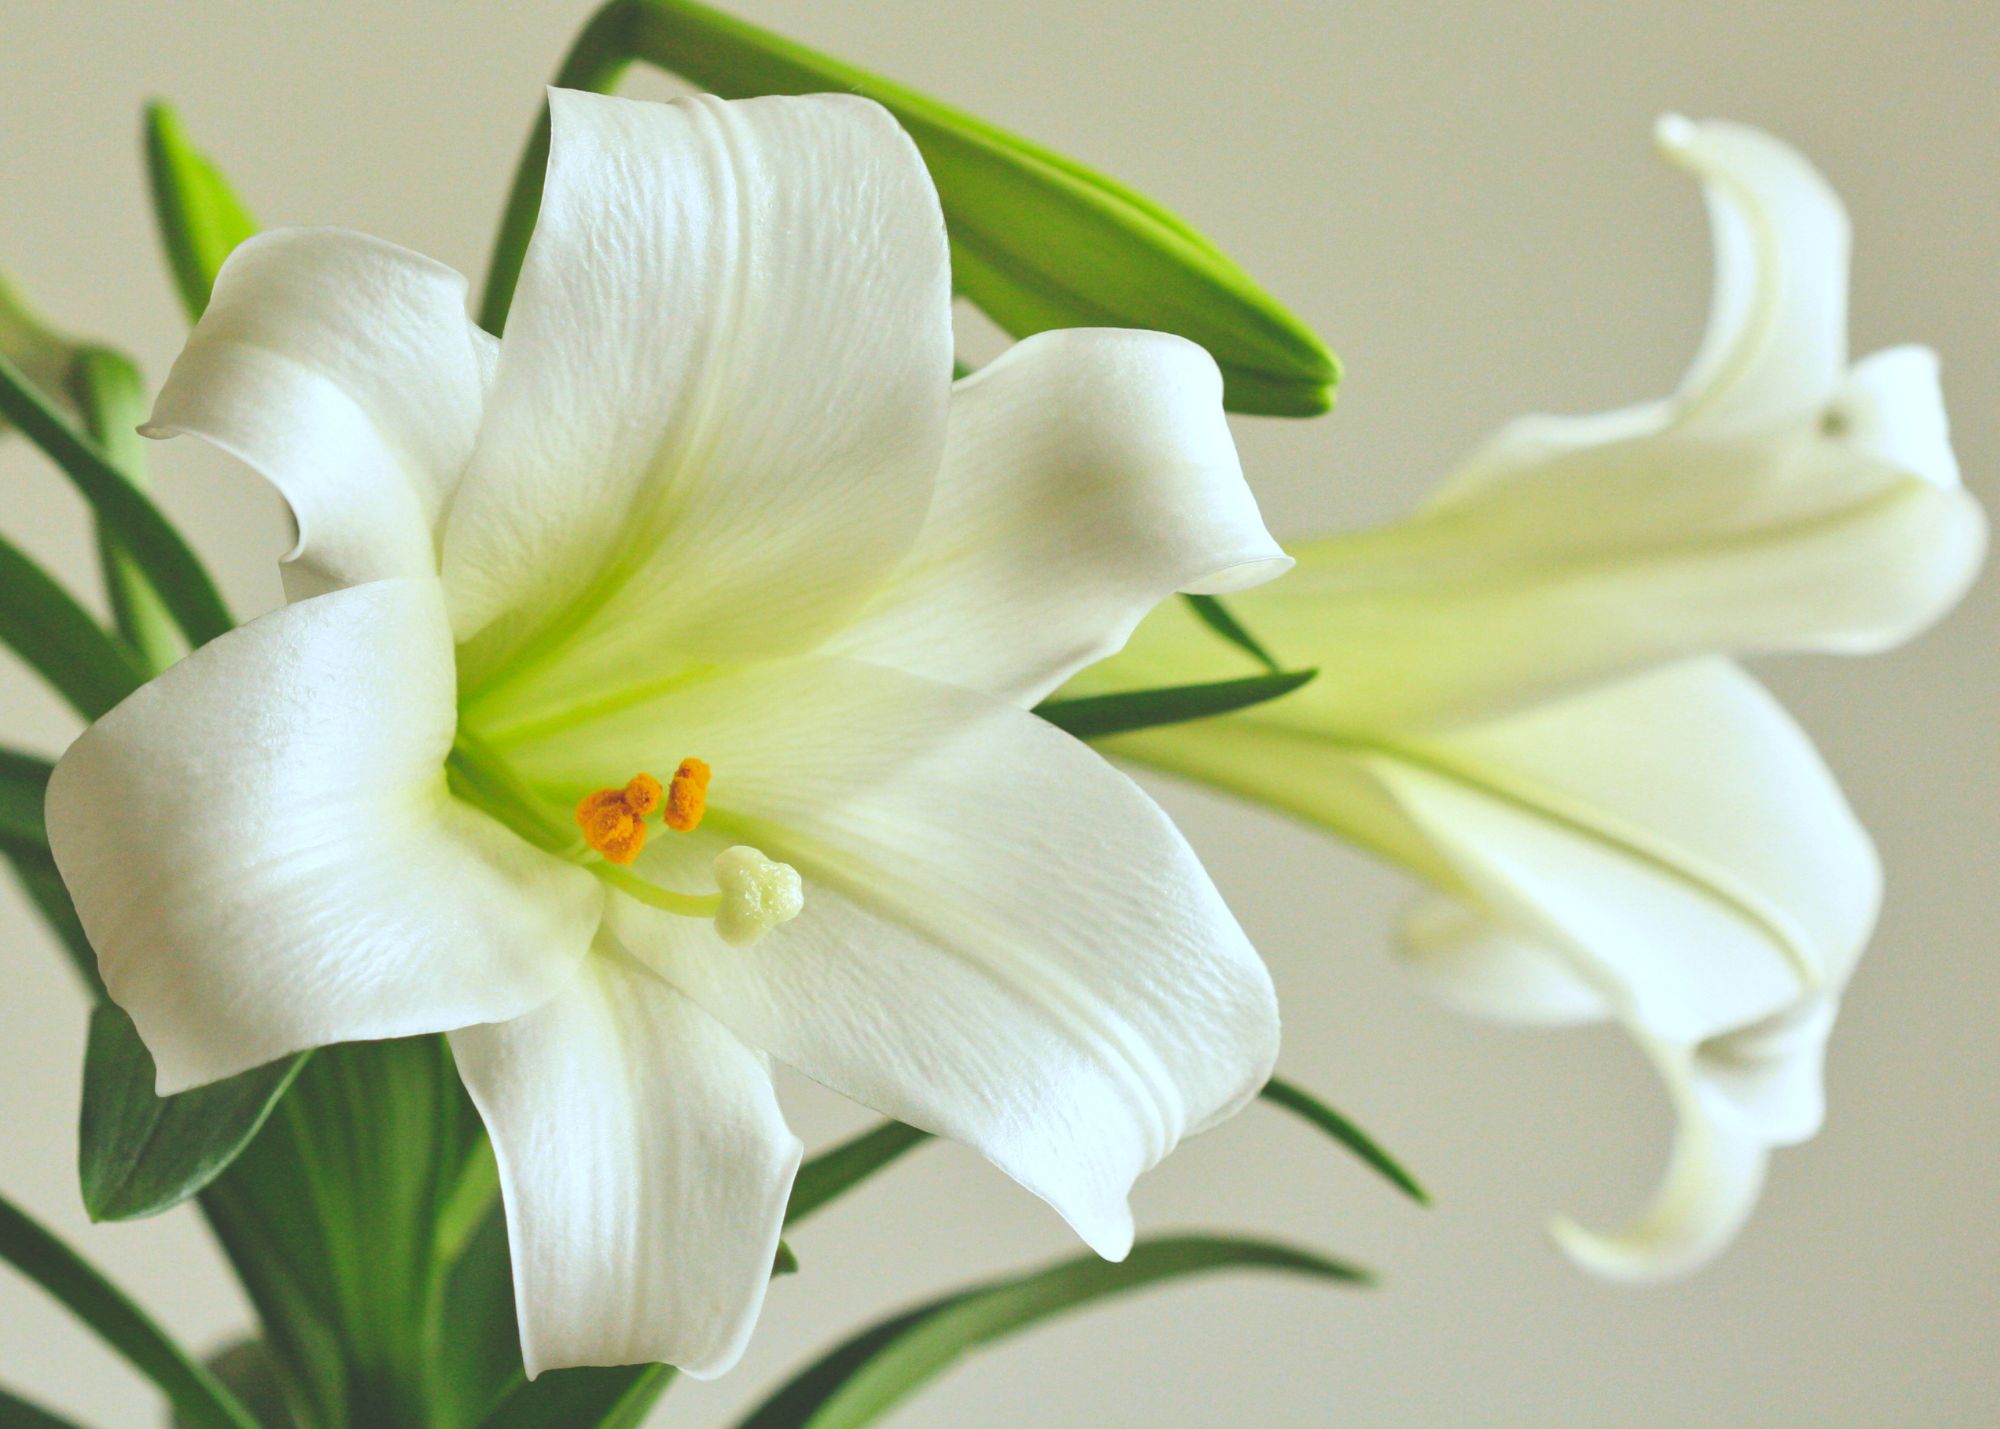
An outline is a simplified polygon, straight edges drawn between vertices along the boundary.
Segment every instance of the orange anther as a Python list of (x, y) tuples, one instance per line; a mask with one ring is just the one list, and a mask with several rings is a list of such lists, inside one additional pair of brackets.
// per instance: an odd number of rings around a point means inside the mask
[(646, 829), (639, 815), (631, 808), (623, 789), (603, 789), (586, 796), (576, 807), (576, 820), (587, 845), (612, 863), (629, 866), (636, 859), (645, 841)]
[(653, 776), (643, 772), (633, 776), (627, 783), (622, 791), (624, 802), (636, 816), (643, 817), (658, 809), (664, 797), (664, 791), (660, 782)]
[(666, 794), (666, 804), (663, 820), (667, 827), (679, 832), (689, 832), (699, 825), (705, 812), (707, 792), (711, 776), (710, 766), (698, 758), (690, 757), (682, 760), (673, 776)]

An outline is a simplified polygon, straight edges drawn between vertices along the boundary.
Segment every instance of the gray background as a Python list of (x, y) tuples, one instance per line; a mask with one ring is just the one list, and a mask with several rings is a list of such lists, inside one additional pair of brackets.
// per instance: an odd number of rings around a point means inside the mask
[[(1929, 1424), (1986, 1422), (1995, 1381), (1994, 1092), (1994, 589), (1989, 581), (1943, 631), (1885, 660), (1796, 660), (1765, 672), (1817, 735), (1886, 854), (1888, 909), (1833, 1048), (1826, 1134), (1778, 1160), (1763, 1210), (1727, 1260), (1691, 1282), (1646, 1292), (1604, 1287), (1570, 1272), (1541, 1237), (1549, 1211), (1614, 1218), (1649, 1191), (1665, 1151), (1665, 1106), (1637, 1057), (1612, 1034), (1504, 1034), (1452, 1019), (1406, 990), (1381, 951), (1403, 882), (1307, 832), (1195, 792), (1161, 786), (1273, 966), (1289, 1013), (1284, 1067), (1374, 1127), (1435, 1185), (1437, 1210), (1413, 1210), (1291, 1121), (1261, 1108), (1187, 1147), (1138, 1190), (1144, 1227), (1224, 1222), (1331, 1247), (1383, 1268), (1387, 1288), (1359, 1295), (1258, 1278), (1168, 1289), (1025, 1337), (978, 1359), (914, 1403), (903, 1424)], [(2000, 167), (2000, 9), (1972, 4), (1392, 5), (1033, 0), (994, 6), (741, 0), (738, 10), (1070, 151), (1152, 192), (1198, 223), (1331, 340), (1351, 371), (1333, 420), (1239, 422), (1243, 452), (1275, 531), (1293, 536), (1397, 514), (1495, 422), (1524, 409), (1590, 410), (1666, 391), (1693, 349), (1706, 303), (1709, 253), (1693, 187), (1651, 157), (1649, 124), (1663, 108), (1756, 121), (1801, 144), (1828, 172), (1857, 218), (1856, 351), (1913, 338), (1941, 348), (1962, 461), (1990, 502), (2000, 432), (1993, 190)], [(130, 347), (158, 379), (183, 331), (149, 231), (135, 131), (142, 98), (170, 97), (266, 223), (344, 223), (482, 272), (493, 213), (535, 102), (583, 8), (570, 0), (507, 4), (0, 3), (0, 260), (64, 326)], [(721, 1383), (676, 1388), (666, 1417), (719, 1424), (813, 1346), (924, 1290), (1075, 1249), (1051, 1214), (961, 1150), (932, 1147), (797, 1237), (805, 1273), (779, 1284), (745, 1365)], [(208, 1345), (245, 1323), (246, 1308), (194, 1215), (89, 1230), (75, 1204), (73, 1124), (85, 1002), (10, 888), (0, 899), (0, 1185), (68, 1233), (191, 1341)], [(247, 475), (186, 442), (156, 453), (164, 500), (216, 562), (241, 610), (272, 605), (285, 528), (278, 503)], [(0, 1377), (100, 1425), (149, 1423), (150, 1392), (16, 1278), (0, 1272)], [(14, 441), (0, 451), (0, 527), (87, 581), (85, 527), (60, 482)], [(0, 671), (0, 725), (8, 741), (57, 750), (71, 729), (52, 699), (15, 667)], [(863, 1119), (823, 1092), (787, 1085), (802, 1134), (820, 1144)]]

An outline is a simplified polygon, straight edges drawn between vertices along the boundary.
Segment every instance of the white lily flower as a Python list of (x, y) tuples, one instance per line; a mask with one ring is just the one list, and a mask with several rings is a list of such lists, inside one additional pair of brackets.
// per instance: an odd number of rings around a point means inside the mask
[(411, 252), (340, 230), (276, 231), (239, 248), (160, 397), (150, 432), (197, 434), (260, 469), (289, 499), (300, 534), (285, 568), (290, 604), (193, 653), (81, 735), (50, 782), (49, 835), (113, 996), (131, 1014), (171, 1093), (316, 1045), (446, 1030), (500, 1162), (527, 1369), (659, 1359), (710, 1376), (737, 1360), (759, 1309), (800, 1148), (774, 1102), (767, 1055), (911, 1125), (967, 1142), (1051, 1205), (1108, 1258), (1130, 1247), (1129, 1185), (1184, 1137), (1242, 1106), (1269, 1075), (1278, 1029), (1270, 979), (1177, 830), (1127, 779), (1027, 709), (1175, 589), (1234, 589), (1285, 569), (1239, 473), (1212, 361), (1191, 343), (1152, 333), (1071, 330), (1033, 338), (954, 388), (945, 233), (924, 165), (885, 110), (852, 96), (646, 104), (557, 91), (546, 196), (503, 344), (467, 321), (460, 276)]
[[(1323, 825), (1415, 872), (1441, 894), (1411, 915), (1401, 941), (1411, 966), (1452, 1005), (1494, 1019), (1550, 1025), (1619, 1018), (1666, 1077), (1681, 1127), (1666, 1181), (1648, 1212), (1609, 1235), (1558, 1222), (1557, 1239), (1585, 1267), (1625, 1279), (1691, 1270), (1726, 1245), (1756, 1202), (1769, 1149), (1812, 1137), (1822, 1120), (1821, 1063), (1840, 995), (1876, 921), (1881, 876), (1872, 847), (1807, 738), (1762, 689), (1721, 655), (1782, 648), (1866, 652), (1912, 636), (1956, 603), (1984, 553), (1985, 518), (1959, 483), (1931, 354), (1903, 347), (1845, 366), (1847, 220), (1831, 191), (1798, 154), (1753, 129), (1665, 120), (1661, 146), (1707, 185), (1719, 270), (1708, 338), (1675, 398), (1593, 418), (1532, 418), (1510, 425), (1409, 522), (1307, 545), (1294, 577), (1233, 603), (1248, 627), (1288, 659), (1322, 673), (1296, 695), (1222, 719), (1109, 741), (1110, 751), (1237, 791)], [(1140, 684), (1171, 668), (1182, 680), (1219, 641), (1184, 612), (1162, 609), (1085, 688)]]

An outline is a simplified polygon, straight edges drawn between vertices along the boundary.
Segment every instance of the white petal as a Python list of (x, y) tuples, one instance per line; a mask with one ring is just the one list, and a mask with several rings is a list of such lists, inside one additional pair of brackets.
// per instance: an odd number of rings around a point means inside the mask
[(1837, 1000), (1829, 994), (1806, 998), (1766, 1020), (1705, 1041), (1696, 1050), (1696, 1066), (1709, 1086), (1733, 1102), (1746, 1121), (1771, 1145), (1792, 1145), (1808, 1140), (1820, 1130), (1825, 1110), (1823, 1076), (1826, 1045), (1837, 1015)]
[(1454, 1010), (1493, 1021), (1529, 1027), (1561, 1027), (1601, 1021), (1613, 1014), (1609, 999), (1577, 973), (1569, 961), (1538, 939), (1509, 928), (1457, 899), (1426, 895), (1406, 915), (1399, 929), (1396, 949), (1405, 966), (1429, 992)]
[[(1808, 736), (1760, 684), (1732, 664), (1712, 659), (1665, 669), (1474, 729), (1439, 743), (1455, 767), (1486, 770), (1503, 793), (1527, 790), (1550, 817), (1591, 831), (1607, 848), (1671, 868), (1682, 879), (1787, 947), (1786, 959), (1808, 967), (1814, 984), (1842, 986), (1871, 933), (1880, 904), (1881, 870), (1870, 842)], [(1659, 928), (1667, 946), (1678, 930)]]
[(542, 206), (506, 331), (489, 420), (449, 521), (443, 563), (460, 638), (484, 631), (470, 653), (474, 683), (525, 644), (566, 657), (544, 683), (573, 690), (631, 678), (631, 671), (806, 648), (850, 616), (907, 551), (921, 523), (942, 452), (951, 363), (948, 265), (940, 211), (921, 157), (884, 109), (854, 96), (776, 97), (730, 103), (703, 97), (663, 105), (555, 90), (552, 149)]
[(561, 796), (602, 783), (601, 768), (658, 768), (695, 753), (713, 765), (708, 820), (696, 834), (653, 839), (637, 869), (665, 886), (693, 890), (707, 886), (707, 863), (723, 844), (752, 844), (805, 876), (805, 911), (749, 948), (729, 948), (708, 925), (614, 898), (607, 916), (622, 939), (739, 1035), (841, 1092), (904, 1121), (967, 1142), (1052, 1205), (1103, 1255), (1122, 1256), (1132, 1237), (1128, 1187), (1184, 1136), (1232, 1112), (1260, 1088), (1276, 1056), (1277, 1014), (1269, 977), (1183, 839), (1153, 803), (1085, 747), (1024, 711), (970, 691), (860, 662), (811, 660), (690, 686), (561, 741), (519, 751), (520, 770)]
[(221, 268), (210, 302), (158, 397), (147, 435), (197, 434), (260, 471), (288, 499), (300, 537), (286, 560), (287, 591), (295, 599), (382, 577), (436, 575), (434, 524), (473, 449), (495, 346), (466, 316), (466, 280), (442, 264), (376, 239), (332, 228), (265, 232), (242, 243)]
[(1724, 661), (1702, 661), (1668, 668), (1447, 735), (1395, 738), (1319, 723), (1319, 710), (1294, 699), (1194, 726), (1158, 729), (1108, 742), (1111, 752), (1268, 801), (1363, 842), (1504, 925), (1556, 949), (1628, 1019), (1666, 1039), (1693, 1044), (1788, 1009), (1806, 990), (1838, 988), (1865, 944), (1877, 910), (1881, 874), (1871, 846), (1809, 740), (1756, 683)]
[(377, 581), (285, 607), (205, 646), (122, 702), (73, 743), (51, 778), (47, 809), (51, 845), (115, 1000), (131, 1014), (157, 1064), (163, 1094), (222, 1077), (314, 1045), (430, 1032), (516, 1016), (548, 998), (572, 975), (597, 923), (602, 897), (590, 874), (540, 852), (448, 795), (443, 766), (455, 725), (451, 640), (437, 581), (429, 579)]
[(1920, 476), (1942, 489), (1953, 490), (1961, 486), (1959, 467), (1951, 445), (1938, 357), (1930, 348), (1907, 344), (1873, 353), (1855, 364), (1831, 410), (1828, 423), (1835, 437), (1907, 472)]
[(1710, 213), (1715, 247), (1715, 285), (1707, 333), (1677, 397), (1677, 419), (1717, 433), (1761, 430), (1815, 416), (1831, 396), (1846, 366), (1846, 337), (1849, 225), (1839, 199), (1805, 157), (1772, 136), (1740, 124), (1667, 116), (1656, 129), (1662, 153), (1702, 181)]
[(566, 991), (521, 1019), (458, 1031), (450, 1037), (458, 1066), (492, 1137), (501, 1173), (524, 1361), (529, 1376), (564, 1366), (665, 1362), (699, 1379), (720, 1375), (739, 1359), (762, 1306), (801, 1145), (785, 1126), (763, 1060), (700, 1009), (604, 941)]
[[(1289, 659), (1327, 671), (1293, 699), (1344, 725), (1379, 728), (1441, 728), (1485, 718), (1596, 682), (1695, 655), (1786, 650), (1874, 651), (1908, 638), (1947, 611), (1974, 577), (1984, 545), (1985, 518), (1962, 488), (1946, 489), (1853, 443), (1825, 440), (1813, 429), (1778, 447), (1666, 436), (1582, 449), (1394, 525), (1293, 546), (1300, 566), (1284, 580), (1238, 597), (1232, 607), (1248, 627)], [(1215, 643), (1169, 607), (1142, 624), (1129, 647), (1136, 662), (1157, 642), (1181, 650)], [(1092, 677), (1101, 680), (1128, 657), (1121, 655)]]
[(1175, 591), (1223, 593), (1268, 580), (1292, 565), (1265, 529), (1242, 472), (1221, 407), (1221, 377), (1209, 354), (1186, 340), (1160, 333), (1077, 328), (1033, 335), (953, 389), (944, 467), (929, 515), (909, 558), (860, 623), (836, 637), (833, 649), (1031, 705), (1079, 668), (1117, 650), (1146, 612)]
[(1762, 1187), (1768, 1151), (1763, 1140), (1745, 1124), (1731, 1103), (1694, 1071), (1686, 1049), (1656, 1044), (1647, 1049), (1666, 1081), (1678, 1120), (1674, 1147), (1666, 1176), (1651, 1205), (1632, 1221), (1612, 1232), (1592, 1232), (1567, 1219), (1555, 1220), (1550, 1229), (1559, 1246), (1580, 1266), (1609, 1280), (1654, 1281), (1690, 1273), (1709, 1261), (1734, 1238), (1754, 1208)]

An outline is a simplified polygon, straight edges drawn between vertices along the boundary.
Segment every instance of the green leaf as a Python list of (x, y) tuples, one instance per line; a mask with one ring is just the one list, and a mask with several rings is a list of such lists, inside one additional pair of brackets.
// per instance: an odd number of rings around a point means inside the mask
[(1113, 1264), (1088, 1255), (1037, 1272), (954, 1293), (894, 1317), (851, 1338), (792, 1379), (742, 1422), (742, 1429), (848, 1429), (872, 1423), (971, 1350), (1098, 1299), (1170, 1279), (1223, 1269), (1263, 1268), (1351, 1284), (1369, 1284), (1366, 1271), (1305, 1251), (1263, 1241), (1220, 1236), (1184, 1235), (1139, 1242), (1125, 1261)]
[(99, 625), (96, 619), (34, 561), (4, 538), (0, 538), (0, 639), (86, 720), (97, 718), (143, 682), (147, 673), (138, 655)]
[[(61, 392), (73, 358), (73, 350), (69, 341), (51, 329), (32, 308), (13, 283), (0, 273), (0, 356), (12, 361), (40, 389), (53, 393)], [(4, 421), (0, 421), (0, 436), (9, 429)]]
[[(81, 415), (87, 435), (97, 444), (113, 467), (140, 491), (146, 489), (145, 443), (136, 430), (149, 413), (149, 399), (137, 369), (125, 356), (104, 348), (80, 348), (68, 374), (67, 389)], [(135, 560), (100, 520), (97, 529), (101, 567), (118, 632), (137, 654), (149, 674), (165, 669), (183, 653), (169, 612)]]
[(673, 1379), (675, 1371), (665, 1364), (553, 1370), (531, 1382), (523, 1381), (481, 1424), (481, 1429), (629, 1429), (636, 1429)]
[(9, 844), (1, 847), (24, 891), (56, 935), (91, 993), (101, 999), (105, 994), (97, 969), (95, 953), (88, 943), (68, 892), (49, 853), (25, 846)]
[(1186, 593), (1183, 598), (1202, 621), (1223, 638), (1243, 650), (1270, 672), (1279, 672), (1280, 665), (1265, 646), (1245, 628), (1218, 597)]
[(268, 1346), (302, 1418), (314, 1423), (431, 1424), (446, 1327), (440, 1323), (447, 1266), (438, 1253), (439, 1223), (482, 1131), (441, 1036), (325, 1047), (312, 1055), (263, 1128), (226, 1171), (202, 1192), (201, 1203), (260, 1316)]
[(801, 1221), (823, 1206), (929, 1138), (928, 1134), (896, 1121), (888, 1121), (813, 1157), (802, 1165), (795, 1180), (784, 1221), (788, 1225)]
[[(236, 1341), (206, 1358), (205, 1365), (239, 1400), (265, 1429), (301, 1429), (284, 1396), (283, 1384), (268, 1348), (261, 1339), (253, 1337)], [(186, 1421), (175, 1415), (172, 1429), (187, 1429)]]
[(1095, 739), (1152, 727), (1200, 719), (1235, 711), (1282, 697), (1312, 680), (1319, 672), (1308, 669), (1213, 682), (1045, 701), (1033, 712), (1080, 739)]
[[(1139, 193), (1064, 157), (933, 99), (688, 0), (612, 0), (581, 33), (557, 78), (558, 86), (609, 90), (633, 59), (644, 59), (725, 98), (832, 91), (864, 94), (889, 108), (916, 143), (936, 184), (950, 236), (954, 283), (961, 292), (1016, 338), (1059, 326), (1121, 326), (1181, 333), (1210, 351), (1224, 374), (1226, 407), (1243, 412), (1310, 417), (1329, 409), (1339, 365), (1320, 340), (1193, 227)], [(492, 264), (481, 323), (499, 332), (539, 201), (547, 138), (546, 115), (521, 164)]]
[(80, 1429), (76, 1422), (61, 1417), (1, 1388), (0, 1390), (0, 1429)]
[(159, 594), (191, 646), (198, 646), (231, 628), (233, 621), (202, 563), (148, 497), (123, 476), (95, 445), (76, 431), (37, 388), (5, 357), (0, 355), (0, 411), (71, 478), (106, 529), (122, 544)]
[(0, 746), (0, 844), (45, 852), (48, 846), (44, 814), (47, 784), (54, 767), (46, 759)]
[(1430, 1195), (1415, 1177), (1368, 1135), (1347, 1118), (1304, 1089), (1274, 1076), (1259, 1093), (1264, 1099), (1299, 1116), (1342, 1144), (1419, 1204), (1431, 1205)]
[(493, 1203), (451, 1260), (439, 1321), (447, 1328), (438, 1384), (440, 1422), (450, 1425), (478, 1425), (523, 1382), (524, 1378), (504, 1210)]
[(79, 1143), (79, 1173), (85, 1209), (94, 1221), (128, 1220), (160, 1214), (196, 1194), (230, 1165), (256, 1134), (306, 1062), (305, 1053), (211, 1084), (163, 1098), (155, 1093), (155, 1065), (126, 1012), (105, 1001), (93, 1009), (85, 1061)]
[(149, 1316), (61, 1240), (4, 1197), (0, 1195), (0, 1255), (57, 1300), (166, 1394), (174, 1410), (194, 1429), (259, 1429), (255, 1421), (216, 1378), (172, 1341)]
[(148, 104), (144, 119), (145, 158), (155, 218), (179, 296), (191, 322), (199, 318), (206, 307), (217, 272), (232, 250), (258, 228), (215, 165), (189, 141), (176, 113), (162, 102)]

